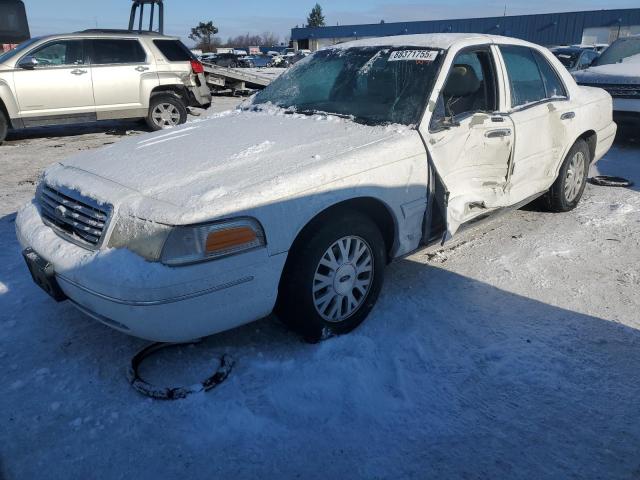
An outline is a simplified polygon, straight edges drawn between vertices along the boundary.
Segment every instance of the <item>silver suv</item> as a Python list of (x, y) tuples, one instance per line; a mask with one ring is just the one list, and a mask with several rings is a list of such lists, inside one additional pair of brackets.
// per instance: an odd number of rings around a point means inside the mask
[(137, 32), (110, 30), (88, 30), (83, 32), (35, 38), (0, 56), (0, 143), (5, 139), (8, 129), (59, 124), (86, 122), (109, 119), (145, 118), (150, 128), (156, 130), (170, 127), (186, 122), (188, 107), (207, 108), (211, 102), (211, 94), (205, 80), (203, 66), (178, 39), (151, 32)]

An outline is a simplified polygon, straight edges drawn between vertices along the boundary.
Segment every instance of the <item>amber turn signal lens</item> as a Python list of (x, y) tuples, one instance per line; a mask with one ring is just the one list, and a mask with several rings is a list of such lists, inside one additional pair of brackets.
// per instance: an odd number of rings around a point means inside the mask
[(235, 247), (244, 245), (256, 241), (257, 237), (256, 232), (252, 229), (248, 227), (238, 227), (224, 230), (212, 232), (208, 234), (206, 242), (206, 252), (209, 253), (223, 251)]

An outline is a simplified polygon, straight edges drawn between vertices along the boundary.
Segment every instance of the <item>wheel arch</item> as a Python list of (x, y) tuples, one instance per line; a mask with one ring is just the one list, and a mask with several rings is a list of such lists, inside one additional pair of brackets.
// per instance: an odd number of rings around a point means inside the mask
[(379, 228), (384, 240), (388, 260), (392, 259), (392, 253), (397, 241), (398, 231), (398, 222), (392, 210), (386, 203), (379, 199), (374, 197), (365, 196), (347, 199), (326, 207), (314, 215), (297, 233), (293, 241), (289, 250), (291, 252), (308, 236), (315, 226), (342, 210), (350, 210), (364, 215), (371, 219)]
[(581, 134), (576, 140), (574, 144), (579, 140), (584, 140), (587, 144), (589, 149), (590, 155), (590, 159), (591, 163), (595, 157), (596, 148), (597, 144), (597, 135), (596, 131), (592, 130), (588, 130)]
[(12, 119), (4, 102), (2, 98), (0, 98), (0, 111), (5, 117), (7, 122), (8, 128), (13, 128), (13, 123)]
[(587, 130), (577, 136), (573, 142), (569, 144), (563, 152), (559, 162), (558, 163), (555, 170), (554, 181), (556, 180), (565, 161), (568, 154), (578, 141), (585, 141), (589, 149), (591, 163), (595, 157), (595, 152), (597, 144), (597, 135), (596, 131), (592, 130)]
[(187, 96), (187, 88), (183, 85), (160, 85), (151, 90), (150, 97), (153, 97), (159, 95), (166, 94), (175, 96), (179, 98), (184, 102), (186, 102)]

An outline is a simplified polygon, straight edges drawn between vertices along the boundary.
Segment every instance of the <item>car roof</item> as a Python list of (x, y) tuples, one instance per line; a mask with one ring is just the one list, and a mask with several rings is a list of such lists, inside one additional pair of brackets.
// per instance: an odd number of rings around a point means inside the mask
[(179, 37), (169, 36), (155, 32), (120, 30), (109, 30), (91, 29), (77, 32), (57, 34), (53, 34), (41, 37), (42, 40), (62, 38), (143, 38), (160, 39), (179, 40)]
[(454, 46), (461, 46), (490, 43), (501, 44), (509, 44), (540, 48), (540, 46), (515, 38), (493, 35), (474, 33), (436, 33), (432, 34), (417, 34), (380, 37), (357, 40), (335, 45), (328, 48), (335, 48), (342, 49), (358, 47), (383, 47), (387, 46), (396, 47), (405, 47), (409, 46), (444, 49), (448, 49)]

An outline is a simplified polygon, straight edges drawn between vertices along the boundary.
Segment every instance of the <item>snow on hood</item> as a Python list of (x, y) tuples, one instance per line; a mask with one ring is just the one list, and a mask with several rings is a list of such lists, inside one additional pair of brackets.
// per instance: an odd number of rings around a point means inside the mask
[(582, 83), (636, 84), (640, 84), (640, 53), (623, 59), (622, 63), (611, 64), (591, 67), (585, 70), (574, 73), (577, 82)]
[(358, 150), (396, 137), (400, 139), (416, 132), (405, 126), (365, 126), (346, 119), (323, 115), (307, 116), (271, 110), (267, 112), (229, 111), (204, 120), (198, 120), (170, 130), (127, 139), (104, 149), (82, 153), (62, 162), (62, 166), (51, 168), (45, 174), (48, 182), (73, 188), (101, 202), (117, 203), (132, 193), (194, 213), (215, 202), (219, 212), (227, 204), (238, 208), (242, 204), (248, 207), (259, 202), (265, 203), (330, 182), (354, 172), (366, 170), (369, 166), (362, 161), (330, 165), (334, 159), (352, 155)]

